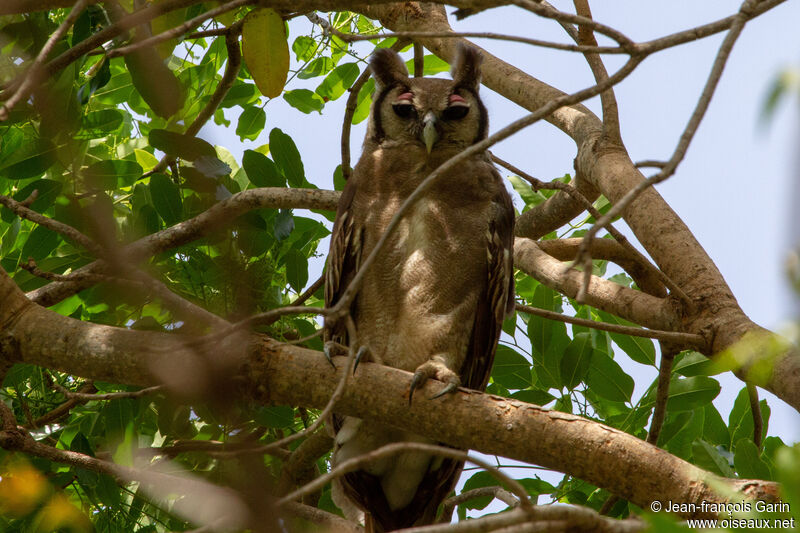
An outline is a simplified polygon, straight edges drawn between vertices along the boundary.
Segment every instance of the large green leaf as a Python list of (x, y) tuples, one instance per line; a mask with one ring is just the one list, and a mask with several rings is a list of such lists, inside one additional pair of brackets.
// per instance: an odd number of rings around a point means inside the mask
[(184, 106), (184, 97), (183, 90), (175, 74), (167, 67), (154, 46), (145, 46), (125, 55), (124, 60), (130, 75), (133, 84), (142, 98), (159, 117), (167, 118), (177, 113)]
[[(655, 349), (652, 339), (641, 337), (635, 337), (619, 333), (610, 333), (612, 340), (633, 360), (639, 363), (652, 366), (655, 366)], [(637, 325), (603, 311), (597, 311), (602, 320), (609, 323), (630, 326), (635, 326)]]
[[(713, 400), (720, 393), (720, 385), (715, 379), (703, 376), (693, 376), (695, 377), (673, 379), (670, 383), (669, 392), (669, 398), (667, 404), (668, 410), (673, 411), (689, 410), (702, 408)], [(650, 400), (655, 396), (652, 393)]]
[(247, 140), (256, 140), (266, 125), (266, 113), (261, 107), (247, 106), (239, 117), (237, 124), (236, 133), (242, 141)]
[(308, 281), (308, 261), (305, 255), (296, 249), (290, 249), (287, 253), (285, 260), (287, 280), (292, 288), (299, 293)]
[(585, 381), (587, 386), (600, 397), (617, 402), (629, 402), (635, 386), (633, 378), (624, 372), (617, 362), (601, 351), (595, 349)]
[(196, 137), (182, 134), (162, 129), (151, 129), (149, 135), (149, 141), (152, 147), (171, 155), (192, 161), (204, 156), (216, 157), (216, 152), (213, 146), (207, 142)]
[(505, 345), (498, 345), (496, 353), (492, 373), (492, 380), (497, 383), (510, 390), (517, 389), (524, 389), (532, 386), (531, 364), (526, 358), (511, 348)]
[(251, 150), (246, 150), (243, 155), (242, 161), (242, 165), (251, 183), (258, 187), (286, 187), (286, 179), (282, 176), (274, 162), (259, 152)]
[(326, 100), (337, 100), (354, 82), (359, 74), (359, 67), (354, 63), (344, 63), (336, 67), (331, 71), (317, 88), (316, 93)]
[(696, 440), (692, 446), (692, 451), (694, 463), (704, 469), (725, 477), (733, 477), (734, 473), (728, 461), (720, 452), (717, 448), (708, 443), (703, 440)]
[(578, 333), (568, 345), (560, 362), (560, 374), (562, 384), (569, 389), (574, 389), (583, 379), (586, 375), (590, 367), (594, 349), (591, 341), (591, 337), (589, 333)]
[(291, 137), (279, 129), (275, 127), (270, 133), (269, 139), (270, 143), (270, 151), (273, 159), (278, 168), (287, 180), (290, 186), (294, 187), (298, 187), (302, 186), (305, 180), (304, 168), (299, 151)]
[(294, 89), (296, 90), (287, 91), (283, 94), (283, 98), (292, 106), (302, 112), (307, 114), (314, 111), (321, 112), (325, 104), (325, 102), (320, 95), (307, 89)]
[(734, 465), (738, 474), (741, 478), (771, 480), (771, 473), (768, 466), (760, 457), (760, 453), (758, 448), (752, 440), (745, 438), (737, 442), (735, 448)]
[(47, 139), (35, 139), (24, 143), (16, 153), (12, 154), (0, 162), (0, 177), (16, 180), (26, 179), (40, 175), (50, 168), (56, 161), (56, 147), (53, 142)]
[(182, 220), (182, 201), (180, 192), (177, 186), (166, 176), (162, 174), (155, 174), (150, 177), (149, 187), (152, 200), (156, 211), (162, 219), (168, 225), (176, 224)]
[(272, 98), (280, 95), (287, 78), (289, 67), (289, 52), (284, 23), (280, 15), (271, 8), (254, 9), (245, 17), (242, 29), (242, 47), (244, 59), (251, 74), (256, 84), (263, 95)]
[(121, 111), (114, 109), (102, 109), (104, 110), (94, 111), (86, 114), (83, 119), (80, 131), (76, 134), (76, 138), (81, 139), (92, 139), (106, 136), (118, 130), (122, 124), (124, 119), (124, 115)]
[(142, 176), (143, 170), (139, 164), (133, 161), (123, 160), (104, 160), (91, 164), (84, 172), (84, 177), (95, 187), (110, 191), (120, 187), (126, 187), (132, 185), (136, 180)]
[(29, 257), (34, 259), (35, 261), (39, 261), (49, 255), (58, 245), (61, 239), (59, 235), (53, 231), (42, 226), (38, 226), (29, 234), (21, 252), (21, 261), (26, 262)]

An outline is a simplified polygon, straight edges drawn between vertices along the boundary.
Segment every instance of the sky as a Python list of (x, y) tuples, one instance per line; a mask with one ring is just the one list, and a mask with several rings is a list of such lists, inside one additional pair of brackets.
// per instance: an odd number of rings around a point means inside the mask
[[(800, 2), (787, 2), (747, 24), (733, 50), (716, 93), (685, 158), (674, 176), (656, 188), (685, 222), (726, 278), (745, 313), (761, 326), (785, 332), (796, 300), (784, 278), (783, 267), (789, 247), (791, 229), (797, 225), (795, 203), (800, 166), (797, 156), (800, 134), (797, 96), (782, 105), (766, 127), (758, 121), (771, 83), (782, 69), (800, 65), (800, 34), (796, 28), (800, 15)], [(697, 101), (724, 33), (659, 53), (647, 59), (631, 76), (615, 87), (623, 140), (633, 161), (669, 159)], [(241, 143), (232, 128), (206, 126), (199, 136), (227, 148), (241, 161), (241, 153), (266, 143), (269, 130), (276, 126), (292, 136), (302, 154), (308, 180), (323, 188), (332, 188), (332, 174), (340, 159), (339, 142), (345, 97), (327, 104), (322, 114), (302, 115), (279, 98), (268, 103), (266, 131), (258, 141)], [(681, 0), (670, 2), (593, 2), (593, 18), (620, 30), (635, 41), (644, 41), (725, 17), (739, 10), (739, 3), (727, 0), (704, 2)], [(545, 181), (572, 172), (576, 150), (573, 141), (554, 127), (542, 121), (492, 148), (493, 153)], [(475, 41), (483, 48), (560, 90), (570, 93), (594, 83), (582, 55), (537, 48), (528, 45), (483, 39)], [(457, 31), (491, 31), (569, 43), (560, 25), (513, 8), (498, 8), (452, 23)], [(779, 435), (787, 443), (800, 441), (800, 414), (769, 393), (761, 392), (772, 408), (769, 435)], [(480, 94), (489, 110), (491, 134), (527, 112), (484, 87)], [(716, 376), (724, 387), (715, 404), (725, 417), (742, 385), (736, 377)], [(655, 377), (655, 371), (642, 370), (640, 365), (623, 366), (635, 377), (640, 395)], [(364, 121), (351, 134), (352, 160), (357, 162), (364, 133)], [(311, 31), (311, 23), (301, 18), (290, 24), (291, 39)], [(287, 88), (314, 88), (322, 79), (296, 80)], [(621, 64), (620, 57), (607, 56), (606, 64), (610, 73)], [(599, 98), (585, 103), (599, 115)], [(572, 2), (553, 2), (556, 7), (570, 11)], [(225, 110), (229, 119), (236, 117), (232, 110)], [(323, 258), (314, 268), (321, 270)], [(319, 250), (327, 251), (327, 242)]]

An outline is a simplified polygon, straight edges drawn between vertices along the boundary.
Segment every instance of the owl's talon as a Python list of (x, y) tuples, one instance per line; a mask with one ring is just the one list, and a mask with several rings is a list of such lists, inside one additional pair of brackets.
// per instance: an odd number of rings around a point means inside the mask
[(332, 360), (332, 355), (334, 350), (340, 346), (334, 341), (328, 341), (324, 343), (323, 350), (326, 359), (335, 370), (336, 367)]
[(450, 393), (454, 392), (458, 387), (458, 383), (448, 382), (442, 390), (429, 398), (430, 400), (436, 399)]
[(418, 371), (414, 373), (410, 386), (409, 391), (409, 397), (408, 401), (409, 407), (412, 403), (413, 395), (415, 389), (419, 386), (423, 385), (428, 378), (426, 374), (418, 370)]
[(356, 354), (354, 361), (353, 370), (353, 375), (355, 375), (356, 371), (356, 370), (364, 355), (368, 351), (366, 346), (361, 346)]

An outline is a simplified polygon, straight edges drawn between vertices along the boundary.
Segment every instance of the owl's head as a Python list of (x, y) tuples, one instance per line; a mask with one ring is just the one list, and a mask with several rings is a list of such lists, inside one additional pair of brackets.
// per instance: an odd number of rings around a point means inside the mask
[(403, 61), (397, 53), (389, 49), (379, 49), (373, 54), (370, 65), (376, 84), (376, 91), (373, 101), (367, 138), (379, 144), (386, 142), (418, 144), (425, 147), (428, 152), (443, 148), (463, 149), (487, 137), (488, 123), (487, 112), (479, 97), (481, 53), (475, 48), (462, 44), (458, 49), (452, 70), (452, 80), (428, 78), (411, 78)]

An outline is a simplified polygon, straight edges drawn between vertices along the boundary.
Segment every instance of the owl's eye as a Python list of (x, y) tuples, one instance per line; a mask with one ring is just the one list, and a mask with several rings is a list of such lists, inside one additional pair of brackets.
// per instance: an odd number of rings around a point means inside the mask
[(416, 110), (415, 112), (414, 106), (409, 103), (398, 103), (391, 105), (396, 115), (402, 118), (410, 118), (416, 115)]
[(452, 105), (443, 110), (442, 116), (444, 120), (459, 120), (464, 118), (468, 114), (469, 110), (469, 106), (465, 105)]

